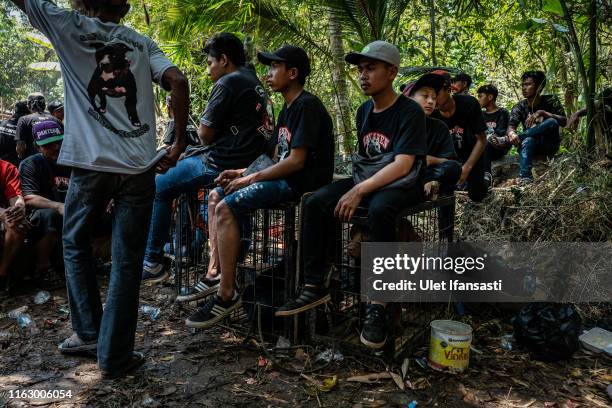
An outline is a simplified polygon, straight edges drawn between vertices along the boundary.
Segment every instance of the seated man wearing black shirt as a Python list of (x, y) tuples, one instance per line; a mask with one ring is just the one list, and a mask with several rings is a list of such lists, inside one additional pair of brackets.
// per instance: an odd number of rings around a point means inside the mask
[(31, 155), (37, 153), (37, 149), (34, 143), (32, 133), (33, 126), (37, 123), (48, 120), (53, 120), (59, 123), (55, 117), (45, 112), (46, 104), (44, 96), (39, 93), (33, 93), (28, 96), (27, 101), (27, 106), (31, 113), (20, 118), (17, 124), (17, 128), (15, 136), (16, 146), (16, 152), (20, 160), (22, 160)]
[(498, 96), (498, 89), (492, 84), (480, 86), (478, 90), (478, 101), (480, 105), (484, 110), (483, 114), (487, 128), (487, 145), (485, 153), (486, 167), (487, 176), (491, 178), (491, 161), (500, 159), (507, 154), (511, 147), (511, 145), (506, 135), (509, 119), (509, 111), (496, 105), (496, 101)]
[[(166, 125), (166, 127), (163, 138), (163, 142), (165, 147), (169, 147), (174, 143), (175, 137), (175, 133), (174, 110), (172, 103), (172, 99), (169, 94), (166, 98), (166, 106), (169, 118), (169, 120)], [(188, 122), (186, 129), (186, 142), (187, 146), (197, 146), (201, 144), (198, 136), (196, 127), (189, 123)]]
[(421, 105), (426, 115), (427, 139), (428, 146), (426, 159), (427, 165), (424, 177), (424, 190), (426, 198), (435, 199), (439, 191), (443, 195), (452, 194), (461, 174), (461, 164), (455, 160), (456, 155), (452, 139), (447, 126), (441, 121), (430, 117), (435, 108), (438, 93), (445, 83), (444, 77), (433, 74), (425, 74), (416, 81), (411, 82), (404, 88), (403, 93)]
[(445, 71), (438, 70), (431, 73), (442, 75), (445, 79), (445, 84), (438, 94), (437, 103), (438, 109), (433, 113), (432, 117), (443, 121), (449, 129), (455, 145), (455, 149), (462, 164), (462, 170), (459, 182), (460, 186), (466, 182), (469, 198), (479, 203), (486, 197), (490, 183), (485, 180), (485, 161), (483, 155), (486, 145), (486, 126), (479, 103), (473, 96), (460, 94), (450, 95), (450, 75)]
[[(554, 95), (540, 95), (546, 83), (545, 73), (541, 71), (527, 71), (522, 76), (522, 93), (525, 98), (513, 107), (510, 116), (507, 134), (510, 143), (519, 146), (519, 164), (520, 168), (518, 181), (519, 185), (527, 185), (533, 182), (532, 165), (534, 155), (538, 154), (552, 156), (559, 150), (561, 140), (560, 127), (564, 127), (567, 122), (564, 110), (558, 98)], [(517, 130), (520, 123), (524, 131), (518, 135)]]
[[(359, 107), (356, 116), (359, 156), (366, 158), (353, 163), (365, 177), (351, 177), (336, 181), (322, 188), (304, 200), (303, 226), (302, 235), (305, 285), (296, 298), (289, 301), (277, 310), (276, 316), (290, 316), (309, 309), (330, 300), (329, 290), (325, 287), (326, 277), (326, 238), (335, 231), (335, 218), (345, 222), (350, 221), (359, 204), (367, 206), (367, 217), (371, 240), (376, 242), (396, 241), (395, 228), (396, 216), (403, 209), (423, 200), (422, 184), (418, 178), (419, 170), (423, 166), (427, 149), (425, 114), (416, 102), (394, 91), (393, 82), (397, 75), (400, 63), (400, 54), (396, 47), (384, 41), (376, 41), (369, 44), (359, 53), (350, 53), (344, 58), (347, 62), (358, 66), (361, 90), (370, 98)], [(383, 347), (386, 341), (388, 329), (385, 303), (368, 303), (360, 341), (373, 348)], [(367, 171), (363, 171), (367, 160), (388, 164), (366, 176)]]
[(51, 257), (62, 232), (64, 209), (64, 203), (69, 183), (71, 169), (57, 164), (57, 161), (63, 138), (63, 130), (56, 121), (43, 121), (34, 125), (33, 134), (35, 142), (39, 148), (40, 152), (25, 159), (20, 166), (21, 184), (32, 227), (29, 237), (35, 243), (36, 261), (36, 270), (35, 275), (45, 274), (51, 267)]
[(240, 246), (240, 234), (237, 217), (258, 208), (267, 208), (301, 197), (304, 192), (313, 191), (332, 181), (334, 144), (332, 120), (321, 101), (315, 96), (304, 90), (305, 81), (310, 72), (310, 61), (305, 51), (299, 47), (285, 45), (273, 53), (261, 52), (257, 56), (261, 63), (270, 66), (267, 82), (272, 90), (281, 93), (285, 102), (279, 116), (270, 150), (275, 152), (276, 163), (263, 168), (255, 169), (247, 175), (242, 174), (246, 169), (225, 170), (216, 180), (220, 186), (212, 192), (209, 202), (218, 202), (214, 209), (209, 207), (209, 229), (214, 231), (209, 239), (216, 240), (221, 278), (215, 282), (211, 280), (209, 293), (218, 292), (206, 301), (203, 306), (185, 321), (188, 327), (206, 328), (226, 317), (241, 304), (241, 299), (235, 288), (235, 275)]
[(20, 101), (15, 104), (13, 116), (10, 119), (0, 122), (0, 159), (7, 161), (16, 166), (19, 166), (19, 159), (17, 155), (15, 138), (16, 134), (18, 121), (21, 117), (30, 114), (26, 101)]
[(168, 240), (172, 216), (172, 201), (184, 193), (195, 193), (201, 188), (214, 186), (214, 181), (223, 170), (244, 168), (265, 151), (273, 131), (273, 121), (267, 95), (254, 71), (245, 68), (246, 59), (243, 45), (239, 38), (229, 33), (221, 33), (213, 36), (204, 46), (204, 51), (207, 55), (208, 72), (214, 84), (198, 129), (198, 135), (202, 145), (189, 147), (184, 156), (176, 165), (165, 173), (156, 176), (156, 190), (143, 268), (142, 281), (146, 283), (162, 282), (168, 278), (169, 274), (165, 269), (162, 261), (163, 255), (163, 246)]

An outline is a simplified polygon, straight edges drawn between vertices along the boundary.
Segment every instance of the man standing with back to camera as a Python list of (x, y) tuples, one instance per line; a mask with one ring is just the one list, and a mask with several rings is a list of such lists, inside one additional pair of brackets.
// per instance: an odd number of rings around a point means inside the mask
[[(62, 9), (49, 0), (11, 0), (29, 16), (30, 23), (50, 40), (59, 58), (64, 82), (65, 106), (65, 133), (58, 163), (73, 167), (64, 209), (63, 239), (67, 286), (74, 334), (60, 344), (59, 349), (64, 354), (97, 350), (98, 364), (104, 378), (121, 377), (144, 362), (144, 355), (133, 351), (138, 311), (142, 266), (154, 192), (154, 167), (163, 172), (173, 166), (185, 148), (185, 133), (188, 109), (188, 81), (151, 39), (119, 23), (131, 8), (126, 0), (83, 0), (78, 11)], [(91, 244), (94, 227), (112, 197), (114, 201), (112, 236), (112, 268), (104, 311), (95, 275), (95, 267)], [(171, 147), (158, 153), (156, 146), (153, 81), (170, 91), (175, 105), (176, 139)]]

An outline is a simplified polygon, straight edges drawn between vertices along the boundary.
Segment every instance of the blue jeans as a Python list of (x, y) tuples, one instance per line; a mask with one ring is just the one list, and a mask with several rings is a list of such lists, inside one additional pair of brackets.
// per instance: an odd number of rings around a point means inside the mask
[(519, 164), (520, 168), (519, 175), (520, 178), (532, 178), (532, 165), (534, 155), (539, 154), (548, 156), (552, 156), (558, 151), (560, 144), (559, 125), (555, 119), (551, 118), (545, 120), (540, 124), (529, 129), (519, 135), (521, 142), (519, 154)]
[[(63, 240), (66, 278), (73, 330), (85, 341), (98, 340), (98, 365), (103, 370), (112, 371), (122, 368), (128, 361), (133, 350), (138, 313), (139, 297), (145, 241), (147, 235), (153, 201), (154, 173), (153, 169), (137, 175), (124, 175), (92, 171), (74, 168), (65, 202), (64, 230)], [(103, 312), (96, 275), (91, 242), (97, 225), (103, 217), (108, 202), (112, 197), (114, 201), (112, 225), (112, 266), (107, 295), (106, 307)]]
[(196, 192), (201, 188), (211, 186), (221, 170), (206, 164), (200, 156), (192, 156), (179, 161), (176, 166), (170, 169), (167, 173), (158, 175), (155, 180), (155, 196), (149, 234), (145, 254), (145, 260), (152, 263), (159, 262), (163, 259), (163, 245), (168, 241), (172, 212), (172, 202), (183, 193), (191, 193)]
[(284, 202), (292, 200), (295, 196), (294, 192), (286, 181), (282, 179), (258, 182), (254, 183), (230, 194), (226, 196), (222, 188), (217, 188), (216, 190), (225, 202), (235, 216), (247, 213), (254, 209), (269, 208)]

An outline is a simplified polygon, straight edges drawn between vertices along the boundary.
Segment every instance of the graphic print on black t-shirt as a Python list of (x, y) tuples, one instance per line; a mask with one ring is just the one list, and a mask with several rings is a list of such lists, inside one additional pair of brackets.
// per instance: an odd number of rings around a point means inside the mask
[(280, 161), (286, 158), (290, 150), (291, 140), (292, 135), (288, 127), (284, 126), (278, 128), (278, 160)]
[(420, 156), (425, 156), (427, 152), (427, 138), (424, 112), (419, 104), (401, 94), (394, 104), (381, 112), (373, 112), (373, 103), (371, 99), (363, 103), (357, 111), (356, 120), (358, 135), (358, 151), (361, 156), (372, 158), (385, 153), (394, 152), (398, 154), (404, 154)]
[(476, 142), (477, 135), (488, 130), (479, 104), (475, 97), (467, 95), (452, 95), (456, 107), (453, 115), (449, 117), (443, 117), (437, 109), (431, 116), (444, 122), (448, 127), (458, 155), (464, 160), (469, 156)]
[(505, 136), (506, 134), (509, 118), (509, 112), (505, 109), (501, 108), (496, 111), (491, 113), (483, 111), (483, 117), (487, 126), (487, 136), (492, 135), (501, 136)]
[[(135, 77), (130, 69), (130, 61), (127, 54), (135, 50), (123, 42), (114, 41), (109, 43), (99, 42), (89, 42), (90, 46), (96, 49), (95, 55), (96, 67), (87, 88), (88, 96), (92, 107), (87, 111), (106, 128), (114, 133), (124, 137), (137, 137), (141, 136), (149, 131), (149, 125), (141, 123), (137, 110), (137, 89)], [(124, 104), (126, 113), (132, 125), (138, 129), (134, 131), (120, 131), (108, 121), (104, 115), (107, 111), (107, 97), (116, 98), (125, 98)]]
[(289, 175), (286, 180), (294, 192), (300, 195), (306, 192), (315, 190), (332, 181), (334, 163), (333, 159), (334, 153), (333, 124), (330, 116), (322, 103), (317, 97), (306, 91), (302, 92), (288, 107), (286, 103), (279, 114), (275, 135), (270, 141), (269, 151), (277, 150), (277, 161), (284, 160), (289, 156), (291, 149), (300, 148), (307, 149), (306, 159), (303, 168)]

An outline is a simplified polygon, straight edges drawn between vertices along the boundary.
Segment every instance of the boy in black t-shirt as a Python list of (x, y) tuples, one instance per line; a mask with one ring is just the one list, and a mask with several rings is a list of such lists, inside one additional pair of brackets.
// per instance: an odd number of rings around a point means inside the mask
[(498, 96), (498, 89), (492, 84), (480, 86), (477, 92), (479, 105), (484, 109), (483, 114), (487, 128), (487, 145), (485, 153), (485, 164), (487, 173), (491, 178), (491, 161), (500, 159), (507, 154), (511, 147), (511, 145), (506, 135), (509, 119), (509, 111), (496, 105), (496, 101)]
[(33, 128), (33, 139), (41, 152), (28, 157), (20, 164), (20, 175), (23, 194), (29, 213), (30, 222), (33, 226), (28, 235), (30, 240), (35, 243), (36, 261), (36, 276), (46, 273), (51, 267), (51, 256), (62, 234), (64, 203), (69, 183), (71, 169), (57, 164), (57, 161), (63, 138), (63, 130), (57, 122), (49, 120), (35, 124)]
[[(565, 126), (567, 122), (564, 110), (558, 98), (554, 95), (540, 95), (546, 83), (545, 73), (541, 71), (527, 71), (522, 76), (522, 93), (525, 98), (513, 107), (510, 116), (507, 134), (510, 143), (519, 146), (519, 172), (518, 185), (529, 185), (533, 182), (532, 169), (533, 156), (537, 154), (552, 156), (559, 150), (561, 138), (560, 128)], [(518, 135), (517, 130), (519, 123), (523, 128), (523, 132)]]
[(437, 70), (431, 73), (442, 75), (445, 79), (445, 84), (440, 91), (437, 100), (438, 108), (431, 117), (441, 120), (448, 126), (459, 160), (462, 164), (462, 170), (459, 182), (460, 186), (466, 183), (469, 198), (480, 203), (486, 196), (491, 182), (485, 181), (485, 161), (483, 155), (486, 145), (486, 126), (479, 103), (473, 96), (459, 94), (451, 95), (450, 76), (446, 71)]
[[(245, 168), (265, 150), (273, 131), (273, 121), (267, 95), (255, 73), (245, 67), (246, 58), (243, 45), (239, 38), (229, 33), (220, 33), (213, 36), (203, 47), (207, 55), (208, 72), (214, 84), (197, 132), (202, 146), (191, 146), (186, 149), (184, 158), (168, 171), (156, 177), (156, 190), (143, 269), (142, 280), (147, 283), (157, 283), (165, 280), (170, 276), (163, 263), (163, 245), (167, 242), (172, 218), (172, 201), (184, 193), (194, 193), (202, 188), (214, 185), (214, 181), (223, 170)], [(213, 267), (212, 261), (209, 269)]]
[(303, 193), (314, 190), (330, 182), (332, 178), (334, 145), (332, 121), (324, 106), (318, 98), (303, 89), (306, 78), (310, 72), (310, 61), (305, 51), (299, 47), (285, 45), (273, 53), (260, 52), (257, 57), (261, 63), (270, 66), (267, 82), (273, 91), (281, 93), (285, 102), (279, 116), (269, 151), (275, 151), (276, 163), (244, 174), (246, 169), (224, 170), (215, 181), (221, 186), (210, 193), (209, 203), (218, 203), (213, 207), (209, 205), (208, 221), (211, 241), (216, 241), (221, 275), (220, 279), (205, 279), (208, 289), (201, 292), (203, 296), (216, 292), (193, 314), (186, 321), (186, 326), (198, 328), (209, 327), (224, 318), (241, 305), (241, 298), (235, 289), (235, 274), (240, 245), (240, 233), (237, 217), (255, 209), (272, 207), (280, 203), (300, 198)]
[(442, 76), (433, 74), (425, 74), (416, 81), (411, 82), (404, 88), (403, 93), (421, 105), (426, 115), (427, 139), (428, 147), (426, 160), (427, 166), (424, 176), (424, 190), (426, 198), (435, 199), (439, 191), (444, 195), (452, 194), (461, 174), (461, 164), (455, 160), (457, 156), (454, 147), (448, 128), (444, 122), (430, 117), (435, 108), (438, 91), (444, 86), (445, 80)]
[[(325, 286), (326, 276), (326, 237), (334, 233), (334, 216), (344, 222), (350, 221), (360, 203), (368, 206), (368, 224), (371, 240), (375, 242), (395, 241), (395, 223), (398, 212), (423, 200), (422, 186), (419, 179), (409, 187), (397, 188), (388, 185), (403, 177), (417, 175), (427, 152), (425, 114), (418, 104), (405, 96), (396, 94), (392, 85), (399, 69), (400, 57), (397, 47), (383, 41), (376, 41), (369, 44), (359, 53), (350, 53), (344, 58), (347, 62), (358, 66), (360, 86), (364, 94), (372, 97), (359, 107), (356, 116), (359, 155), (376, 160), (392, 155), (394, 160), (365, 180), (348, 178), (337, 181), (320, 189), (310, 196), (304, 199), (302, 236), (305, 285), (295, 299), (289, 301), (277, 310), (276, 316), (290, 316), (309, 309), (330, 300), (330, 294)], [(388, 330), (385, 305), (381, 303), (367, 304), (367, 309), (360, 340), (369, 347), (379, 348), (385, 345)]]

